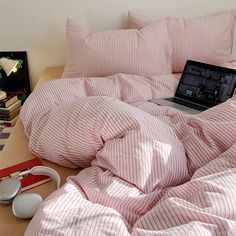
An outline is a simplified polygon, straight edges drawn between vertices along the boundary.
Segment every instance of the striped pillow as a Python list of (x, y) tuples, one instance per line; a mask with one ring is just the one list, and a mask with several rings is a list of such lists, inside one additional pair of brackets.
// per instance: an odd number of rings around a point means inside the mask
[(155, 22), (139, 30), (133, 29), (104, 31), (89, 33), (72, 20), (68, 18), (67, 25), (67, 37), (68, 49), (67, 62), (62, 77), (99, 76), (105, 76), (120, 73), (142, 75), (149, 76), (154, 75), (171, 73), (171, 62), (172, 54), (170, 37), (169, 32), (168, 22), (164, 21)]
[(182, 72), (187, 59), (202, 61), (207, 63), (220, 65), (228, 60), (231, 55), (233, 42), (236, 11), (227, 11), (206, 17), (189, 19), (187, 18), (163, 18), (159, 20), (133, 12), (129, 12), (128, 16), (129, 20), (129, 28), (139, 29), (151, 23), (165, 20), (170, 23), (171, 38), (172, 44), (172, 72)]

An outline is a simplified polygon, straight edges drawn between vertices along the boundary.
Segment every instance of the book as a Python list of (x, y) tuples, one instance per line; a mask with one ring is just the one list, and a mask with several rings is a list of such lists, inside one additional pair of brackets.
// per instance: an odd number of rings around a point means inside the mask
[(17, 118), (18, 120), (19, 115), (18, 115), (10, 121), (2, 120), (0, 118), (0, 125), (7, 126), (8, 127), (12, 127), (16, 124)]
[(18, 101), (18, 96), (16, 95), (10, 95), (5, 98), (1, 100), (0, 101), (0, 107), (8, 108), (6, 107), (8, 107), (17, 101)]
[(21, 107), (20, 105), (19, 107), (18, 107), (11, 112), (2, 112), (0, 109), (0, 117), (4, 117), (13, 118), (13, 116), (17, 116), (15, 115), (19, 114)]
[(19, 178), (18, 174), (23, 171), (30, 169), (35, 166), (43, 166), (43, 165), (39, 158), (35, 158), (30, 160), (5, 168), (0, 170), (0, 180), (2, 180), (6, 178), (18, 178), (21, 182), (22, 191), (26, 191), (27, 190), (35, 187), (47, 182), (51, 181), (51, 178), (47, 176), (41, 175), (33, 175), (29, 174), (24, 176), (20, 176)]
[(11, 113), (7, 114), (0, 114), (0, 120), (3, 120), (10, 121), (14, 118), (19, 115), (20, 111), (20, 109), (17, 109), (17, 110)]
[(11, 105), (6, 108), (2, 107), (0, 107), (0, 112), (3, 113), (9, 113), (13, 112), (16, 108), (21, 106), (21, 100), (19, 100), (15, 102)]

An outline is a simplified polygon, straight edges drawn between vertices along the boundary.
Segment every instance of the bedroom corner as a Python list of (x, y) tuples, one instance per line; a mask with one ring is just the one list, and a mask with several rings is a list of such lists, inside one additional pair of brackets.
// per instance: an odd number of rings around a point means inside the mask
[[(9, 236), (63, 235), (80, 236), (109, 235), (118, 236), (157, 235), (208, 235), (215, 236), (236, 235), (236, 134), (236, 0), (145, 0), (52, 0), (48, 1), (32, 0), (17, 1), (1, 0), (0, 11), (0, 53), (17, 52), (27, 53), (28, 74), (24, 77), (27, 81), (27, 88), (18, 91), (27, 91), (25, 102), (17, 97), (11, 104), (0, 106), (0, 118), (9, 119), (18, 114), (12, 127), (0, 125), (0, 235)], [(171, 101), (179, 98), (179, 104), (171, 107), (169, 103), (160, 104), (158, 99)], [(9, 70), (0, 67), (0, 73), (7, 75)], [(22, 85), (21, 80), (13, 79)], [(26, 180), (32, 177), (33, 183)], [(0, 93), (7, 89), (0, 88)]]

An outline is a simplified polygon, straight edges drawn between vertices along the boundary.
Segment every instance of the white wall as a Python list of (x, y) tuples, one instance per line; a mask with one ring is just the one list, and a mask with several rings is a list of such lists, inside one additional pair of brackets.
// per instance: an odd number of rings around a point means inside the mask
[(34, 87), (42, 71), (48, 66), (59, 65), (64, 65), (66, 58), (66, 47), (65, 28), (67, 16), (73, 18), (80, 24), (90, 30), (101, 30), (122, 28), (125, 24), (128, 10), (134, 10), (155, 16), (183, 16), (192, 17), (203, 16), (220, 11), (232, 9), (236, 9), (236, 0), (10, 0), (0, 0), (0, 51), (15, 50), (27, 51), (28, 55), (31, 82), (31, 86)]

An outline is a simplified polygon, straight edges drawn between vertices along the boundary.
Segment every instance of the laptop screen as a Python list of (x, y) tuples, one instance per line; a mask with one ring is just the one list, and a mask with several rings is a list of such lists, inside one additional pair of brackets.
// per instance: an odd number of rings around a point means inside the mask
[(234, 91), (236, 84), (236, 70), (222, 67), (194, 61), (188, 60), (186, 64), (176, 91), (175, 96), (210, 107), (214, 106), (220, 103), (225, 101), (229, 98), (233, 96)]

